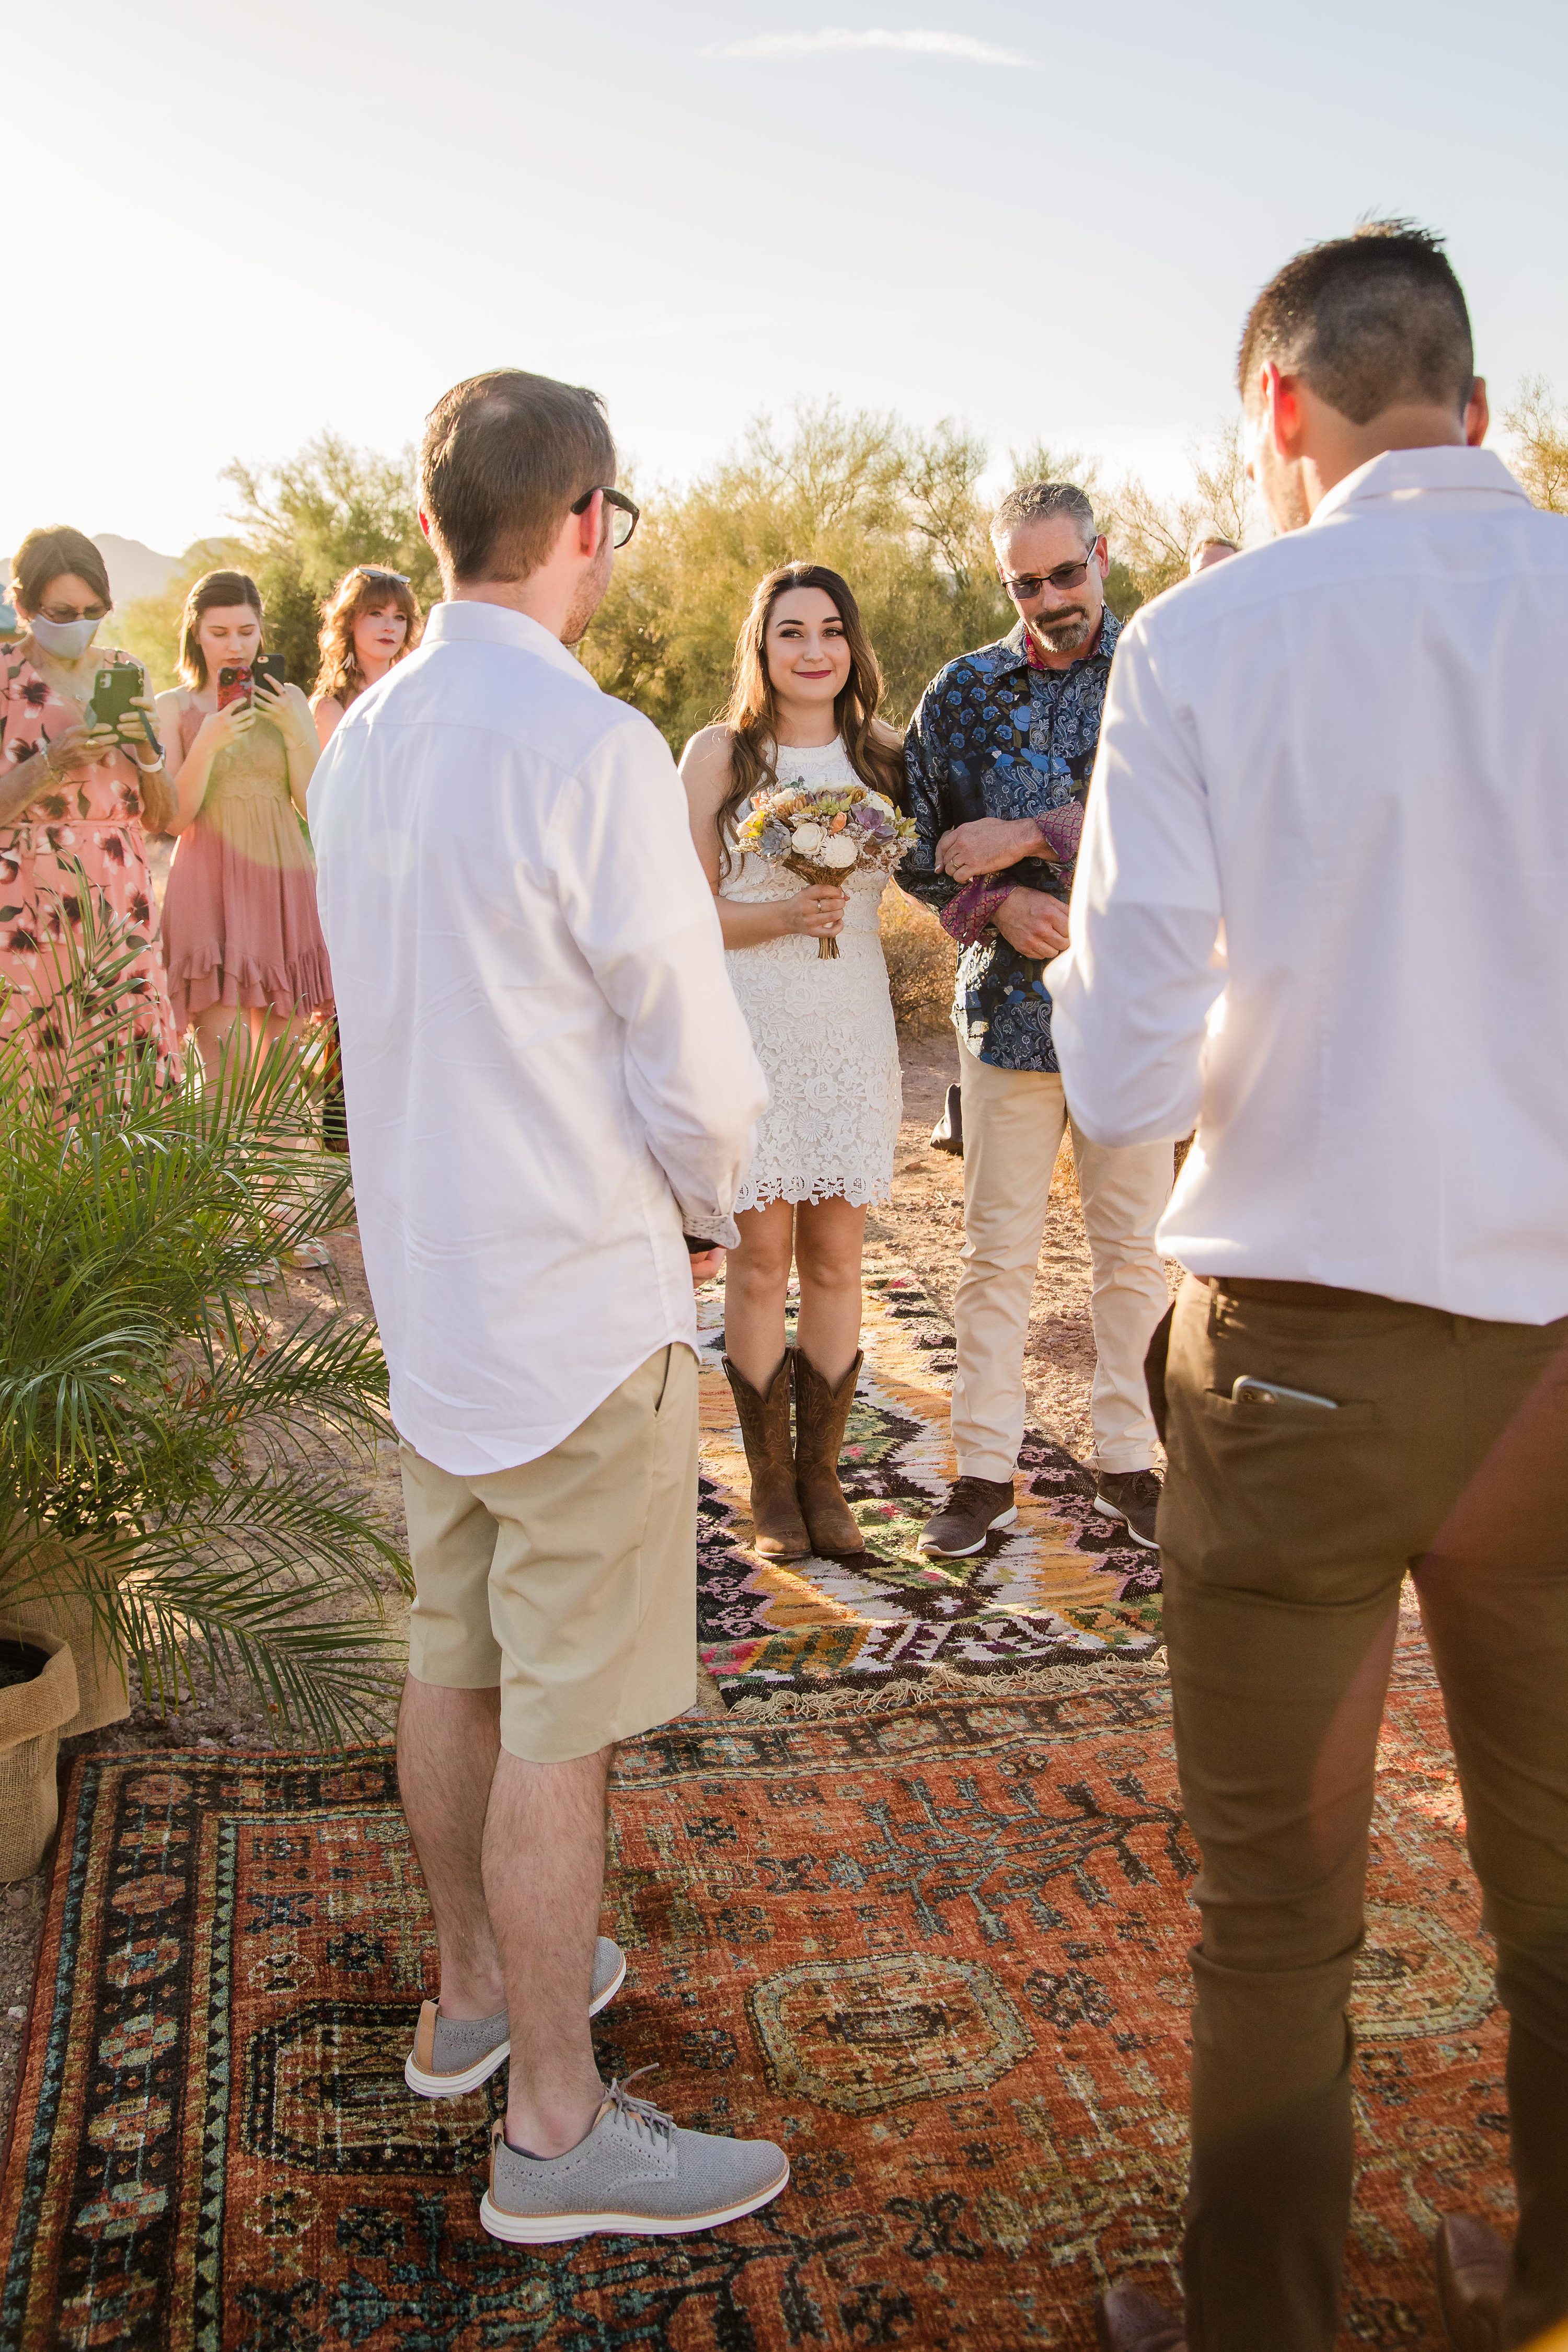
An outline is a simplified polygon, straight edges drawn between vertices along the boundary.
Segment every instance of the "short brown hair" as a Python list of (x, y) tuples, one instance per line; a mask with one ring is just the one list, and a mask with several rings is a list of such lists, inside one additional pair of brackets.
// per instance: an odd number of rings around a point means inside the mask
[(106, 607), (112, 604), (112, 591), (101, 551), (88, 537), (68, 525), (36, 529), (27, 534), (13, 557), (12, 587), (28, 614), (37, 613), (46, 591), (52, 581), (70, 573), (83, 579)]
[(437, 551), (457, 581), (521, 581), (545, 562), (569, 509), (586, 491), (614, 485), (617, 454), (599, 394), (518, 370), (500, 370), (460, 383), (442, 397), (427, 418), (420, 459), (420, 498)]
[(1358, 425), (1401, 401), (1422, 401), (1463, 410), (1474, 383), (1473, 341), (1466, 299), (1438, 236), (1405, 221), (1384, 220), (1362, 224), (1352, 236), (1314, 246), (1297, 255), (1258, 296), (1246, 320), (1238, 358), (1238, 388), (1247, 403), (1259, 365), (1268, 361), (1302, 377), (1311, 391)]
[(199, 622), (204, 613), (211, 608), (248, 605), (261, 620), (263, 610), (261, 596), (254, 580), (238, 571), (218, 570), (201, 576), (189, 590), (182, 615), (177, 668), (185, 686), (198, 690), (207, 684), (206, 663), (199, 644)]

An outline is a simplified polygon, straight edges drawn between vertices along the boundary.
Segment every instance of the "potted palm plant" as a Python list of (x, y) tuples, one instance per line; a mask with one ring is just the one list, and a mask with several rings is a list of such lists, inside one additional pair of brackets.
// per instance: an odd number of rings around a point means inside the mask
[[(365, 1507), (354, 1461), (386, 1433), (384, 1366), (373, 1326), (321, 1305), (279, 1318), (280, 1291), (268, 1286), (280, 1253), (353, 1217), (348, 1169), (314, 1144), (310, 1072), (298, 1053), (238, 1054), (217, 1083), (205, 1083), (194, 1055), (182, 1070), (161, 1066), (137, 1032), (146, 1017), (131, 980), (136, 944), (97, 924), (84, 887), (58, 945), (67, 968), (47, 1012), (0, 1036), (0, 1793), (30, 1742), (35, 1779), (49, 1784), (24, 1838), (5, 1852), (0, 1797), (0, 1879), (35, 1868), (53, 1823), (53, 1738), (86, 1717), (75, 1699), (76, 1649), (92, 1653), (93, 1678), (110, 1683), (122, 1665), (131, 1693), (165, 1711), (204, 1685), (249, 1682), (286, 1726), (335, 1742), (377, 1723), (397, 1658), (384, 1622), (385, 1595), (407, 1576), (399, 1552)], [(4, 1684), (9, 1642), (16, 1678)]]

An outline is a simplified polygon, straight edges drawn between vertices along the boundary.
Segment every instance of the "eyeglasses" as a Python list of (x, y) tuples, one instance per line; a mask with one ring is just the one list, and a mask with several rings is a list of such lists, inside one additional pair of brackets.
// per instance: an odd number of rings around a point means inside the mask
[(617, 551), (625, 547), (635, 531), (640, 514), (640, 508), (628, 498), (613, 488), (595, 486), (574, 503), (570, 510), (574, 515), (581, 515), (586, 512), (595, 496), (602, 496), (607, 508), (612, 510), (611, 525), (613, 547)]
[(1015, 577), (1001, 573), (1002, 583), (1010, 595), (1019, 602), (1035, 600), (1047, 586), (1060, 593), (1073, 589), (1082, 584), (1096, 556), (1099, 539), (1079, 562), (1059, 565), (1044, 575), (1021, 575)]
[(406, 586), (410, 584), (409, 576), (380, 567), (363, 565), (357, 568), (357, 576), (363, 580), (373, 582), (386, 582)]
[(110, 606), (95, 601), (79, 608), (73, 604), (49, 604), (40, 607), (40, 616), (53, 623), (63, 625), (80, 620), (100, 622), (108, 616)]

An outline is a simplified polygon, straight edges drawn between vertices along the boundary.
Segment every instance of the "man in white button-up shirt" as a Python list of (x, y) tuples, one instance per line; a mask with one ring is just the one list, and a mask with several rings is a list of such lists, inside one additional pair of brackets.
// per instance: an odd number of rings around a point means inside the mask
[[(1462, 294), (1435, 239), (1386, 227), (1300, 255), (1258, 299), (1243, 341), (1241, 379), (1256, 473), (1282, 536), (1161, 598), (1126, 630), (1112, 678), (1071, 910), (1073, 947), (1049, 971), (1061, 1064), (1080, 1125), (1106, 1145), (1197, 1133), (1159, 1234), (1187, 1269), (1163, 1372), (1169, 1471), (1158, 1518), (1183, 1796), (1201, 1851), (1184, 2342), (1211, 2352), (1330, 2352), (1352, 2185), (1350, 1985), (1359, 1946), (1375, 1752), (1405, 1573), (1412, 1570), (1447, 1706), (1510, 2035), (1508, 2084), (1521, 2225), (1512, 2249), (1477, 2217), (1443, 2217), (1437, 2281), (1452, 2343), (1520, 2346), (1568, 2315), (1568, 525), (1535, 510), (1481, 439), (1487, 422)], [(1184, 2323), (1121, 2288), (1102, 2305), (1102, 2341), (1121, 2352), (1176, 2346)]]
[[(360, 1230), (400, 1438), (416, 1594), (399, 1743), (400, 1783), (440, 1938), (440, 1996), (421, 2012), (407, 2081), (426, 2096), (461, 2095), (511, 2058), (507, 2121), (482, 2218), (495, 2234), (531, 2241), (578, 2235), (612, 2211), (636, 2228), (693, 2227), (692, 2213), (752, 2210), (788, 2178), (780, 2152), (657, 2127), (599, 2084), (587, 2022), (626, 1974), (616, 1948), (598, 1939), (606, 1774), (614, 1744), (681, 1713), (695, 1698), (696, 1369), (693, 1278), (715, 1267), (766, 1090), (727, 976), (714, 904), (691, 845), (675, 762), (650, 722), (601, 692), (573, 655), (637, 511), (614, 488), (615, 447), (594, 394), (507, 371), (456, 388), (432, 414), (422, 458), (423, 506), (447, 588), (418, 650), (349, 710), (315, 776), (310, 803), (335, 993)], [(665, 2150), (660, 2205), (645, 2214), (624, 2179), (650, 2133)]]

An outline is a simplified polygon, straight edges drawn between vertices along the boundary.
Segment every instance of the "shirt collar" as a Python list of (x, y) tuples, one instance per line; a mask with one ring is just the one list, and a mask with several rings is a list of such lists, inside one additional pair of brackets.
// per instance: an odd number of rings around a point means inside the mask
[(1068, 677), (1075, 668), (1100, 659), (1109, 662), (1123, 625), (1107, 604), (1103, 609), (1099, 640), (1094, 652), (1079, 656), (1067, 671), (1046, 671), (1043, 665), (1030, 662), (1026, 629), (1022, 618), (998, 646), (998, 654), (1008, 657), (998, 661), (998, 670), (1012, 668), (1039, 668), (1042, 675)]
[(442, 601), (432, 606), (421, 642), (478, 642), (510, 646), (539, 656), (597, 692), (597, 682), (562, 642), (536, 621), (509, 606), (476, 600)]
[(1457, 493), (1517, 499), (1529, 504), (1528, 495), (1496, 453), (1482, 448), (1436, 446), (1382, 452), (1335, 484), (1318, 505), (1309, 527), (1331, 520), (1349, 509), (1369, 507), (1374, 502), (1407, 499), (1426, 493)]

